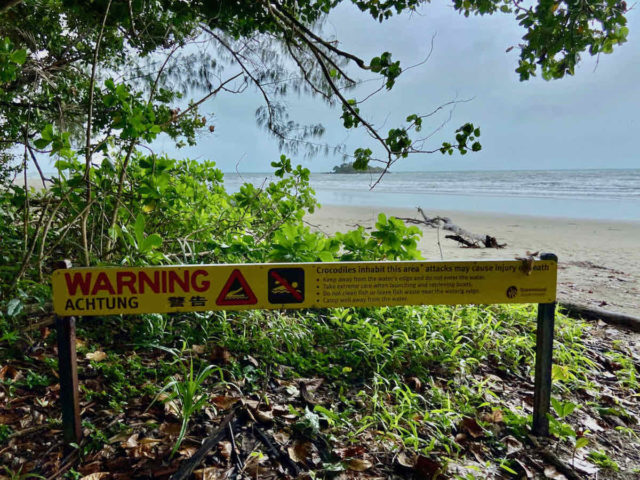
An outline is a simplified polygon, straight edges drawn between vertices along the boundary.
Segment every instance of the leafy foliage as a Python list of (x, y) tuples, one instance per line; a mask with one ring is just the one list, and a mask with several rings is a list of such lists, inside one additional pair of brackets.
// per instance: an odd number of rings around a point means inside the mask
[[(128, 149), (138, 141), (150, 142), (164, 132), (180, 145), (194, 142), (199, 129), (207, 125), (207, 119), (198, 114), (198, 105), (222, 91), (240, 93), (250, 84), (263, 96), (264, 104), (257, 112), (258, 121), (286, 147), (295, 152), (302, 146), (317, 154), (319, 147), (307, 139), (321, 135), (324, 130), (321, 125), (302, 126), (290, 120), (279, 98), (294, 90), (341, 105), (344, 128), (363, 128), (375, 140), (373, 145), (359, 147), (350, 155), (361, 170), (373, 159), (388, 167), (410, 154), (479, 150), (478, 138), (468, 148), (464, 141), (447, 142), (440, 148), (425, 149), (426, 138), (415, 135), (428, 115), (411, 114), (407, 124), (391, 128), (386, 134), (378, 131), (362, 109), (362, 101), (342, 94), (356, 85), (354, 70), (374, 73), (380, 78), (382, 90), (393, 89), (404, 70), (387, 50), (367, 61), (338, 48), (333, 38), (323, 38), (322, 21), (342, 3), (349, 3), (381, 22), (406, 11), (415, 12), (427, 5), (425, 0), (387, 0), (379, 3), (356, 0), (256, 2), (192, 1), (151, 3), (123, 0), (84, 2), (75, 0), (51, 1), (22, 0), (4, 9), (0, 22), (3, 35), (0, 45), (0, 101), (7, 114), (2, 117), (2, 148), (10, 157), (16, 154), (12, 147), (27, 143), (40, 150), (52, 143), (46, 135), (31, 141), (52, 125), (83, 148), (85, 170), (90, 170), (92, 153), (118, 148)], [(517, 71), (523, 81), (540, 71), (546, 80), (573, 74), (582, 54), (610, 53), (627, 39), (626, 2), (615, 0), (579, 2), (542, 0), (525, 4), (508, 0), (454, 0), (453, 7), (463, 15), (509, 13), (525, 29)], [(217, 49), (200, 48), (206, 39), (214, 43)], [(184, 100), (186, 94), (202, 93), (201, 99)], [(200, 54), (194, 55), (187, 46), (196, 44)], [(133, 73), (122, 78), (112, 74), (125, 71)], [(466, 125), (456, 133), (468, 136)], [(41, 152), (31, 151), (33, 161)], [(56, 145), (48, 153), (58, 153)], [(259, 48), (243, 48), (250, 44)]]

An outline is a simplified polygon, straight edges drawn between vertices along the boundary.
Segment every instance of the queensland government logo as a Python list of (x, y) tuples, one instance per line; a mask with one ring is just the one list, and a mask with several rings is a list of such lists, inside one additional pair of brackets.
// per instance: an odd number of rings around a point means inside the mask
[(510, 286), (506, 291), (506, 296), (511, 299), (516, 297), (518, 292), (518, 290), (516, 286)]

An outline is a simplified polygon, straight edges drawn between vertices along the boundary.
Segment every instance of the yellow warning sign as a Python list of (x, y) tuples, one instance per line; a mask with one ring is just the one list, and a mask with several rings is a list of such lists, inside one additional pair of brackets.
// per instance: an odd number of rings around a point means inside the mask
[(540, 260), (525, 268), (520, 260), (505, 261), (371, 262), (170, 266), (135, 268), (130, 267), (82, 268), (54, 271), (53, 277), (54, 310), (58, 315), (69, 316), (227, 310), (292, 308), (313, 308), (439, 304), (550, 303), (556, 300), (557, 263), (552, 260)]

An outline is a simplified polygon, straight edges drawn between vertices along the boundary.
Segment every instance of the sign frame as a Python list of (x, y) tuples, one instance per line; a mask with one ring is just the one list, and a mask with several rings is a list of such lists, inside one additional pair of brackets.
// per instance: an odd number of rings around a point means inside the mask
[[(286, 264), (259, 264), (269, 276), (270, 287), (277, 285), (280, 293), (294, 299), (286, 303), (272, 303), (266, 306), (258, 301), (255, 292), (241, 271), (242, 265), (223, 265), (232, 270), (215, 301), (215, 310), (306, 308), (318, 308), (322, 305), (309, 305), (304, 285), (309, 283), (301, 263), (288, 263)], [(557, 269), (554, 269), (553, 295), (551, 301), (538, 302), (516, 299), (517, 290), (515, 286), (508, 287), (504, 293), (506, 301), (475, 302), (471, 301), (453, 302), (449, 301), (444, 304), (499, 303), (538, 303), (534, 384), (534, 395), (532, 433), (538, 436), (549, 436), (549, 423), (548, 414), (550, 407), (551, 392), (555, 314), (557, 302), (556, 297)], [(61, 315), (55, 310), (59, 362), (60, 392), (63, 426), (63, 439), (67, 449), (74, 443), (79, 443), (82, 438), (77, 370), (75, 317), (79, 316), (120, 314), (124, 312), (103, 312), (89, 313), (83, 311), (69, 315)], [(278, 273), (274, 276), (271, 272), (286, 269), (301, 270), (303, 275), (295, 277), (302, 282), (288, 280)], [(233, 285), (237, 281), (247, 298), (227, 299)], [(363, 263), (390, 266), (437, 262), (361, 262)], [(64, 260), (55, 264), (57, 269), (54, 275), (72, 268), (71, 261)], [(552, 262), (557, 266), (557, 255), (550, 253), (542, 253), (539, 260)], [(413, 300), (408, 303), (389, 303), (393, 305), (443, 304), (432, 301), (420, 303)], [(198, 265), (168, 266), (165, 268), (205, 268)], [(349, 261), (317, 264), (341, 266), (348, 265)], [(457, 262), (460, 263), (491, 263), (487, 260)], [(105, 276), (101, 281), (100, 288), (108, 283)], [(199, 308), (190, 310), (179, 309), (178, 312), (203, 310)], [(56, 290), (54, 281), (54, 307), (56, 304)], [(167, 309), (159, 309), (159, 313), (166, 313)], [(350, 306), (339, 302), (336, 306)], [(146, 310), (138, 313), (152, 313)], [(271, 294), (271, 287), (266, 292)], [(442, 264), (455, 262), (440, 262)], [(252, 267), (252, 263), (245, 266)], [(94, 284), (93, 292), (97, 288)]]
[(404, 305), (434, 305), (524, 303), (545, 303), (556, 300), (557, 266), (556, 262), (541, 260), (532, 264), (518, 260), (492, 260), (470, 261), (451, 261), (343, 262), (278, 263), (156, 266), (139, 267), (125, 266), (76, 268), (71, 270), (57, 270), (52, 274), (54, 312), (60, 316), (93, 316), (125, 314), (202, 312), (224, 310), (296, 308), (370, 307)]

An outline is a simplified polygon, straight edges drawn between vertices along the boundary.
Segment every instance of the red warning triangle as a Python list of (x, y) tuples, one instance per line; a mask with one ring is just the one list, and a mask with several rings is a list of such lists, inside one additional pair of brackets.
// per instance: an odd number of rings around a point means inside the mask
[(257, 298), (249, 286), (246, 280), (239, 269), (234, 269), (221, 291), (215, 303), (220, 306), (231, 305), (253, 305), (257, 303)]

